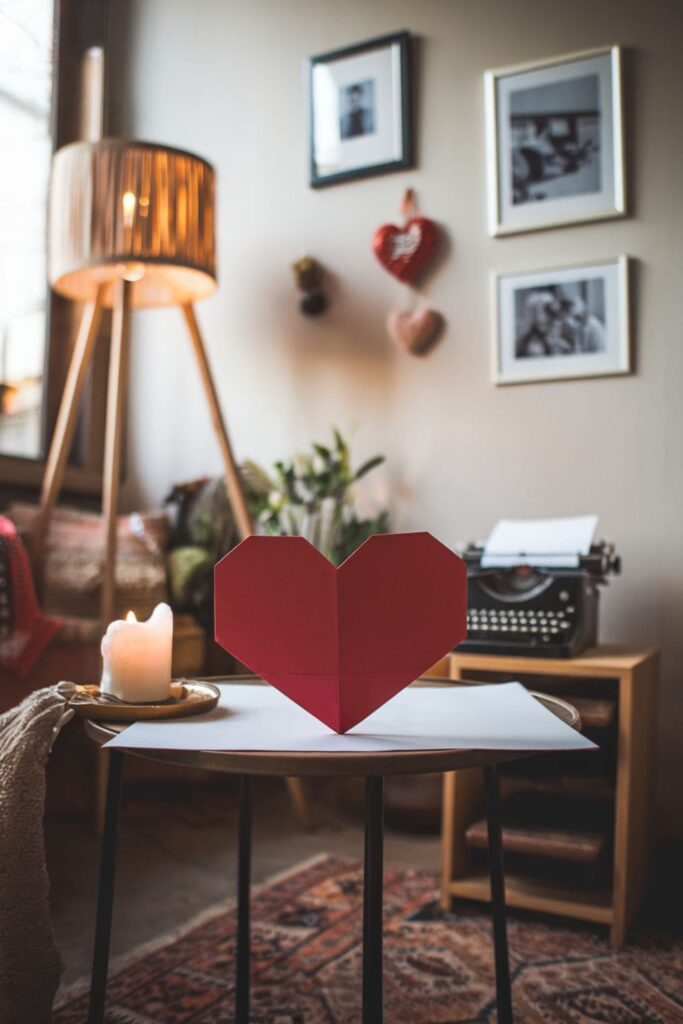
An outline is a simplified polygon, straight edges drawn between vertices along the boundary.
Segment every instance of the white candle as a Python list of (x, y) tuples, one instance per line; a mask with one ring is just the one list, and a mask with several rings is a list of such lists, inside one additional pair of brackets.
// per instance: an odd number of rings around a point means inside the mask
[(128, 702), (150, 702), (168, 699), (170, 695), (173, 619), (172, 611), (168, 604), (160, 603), (156, 607), (147, 622), (137, 622), (134, 613), (129, 612), (126, 620), (116, 620), (109, 625), (100, 645), (103, 658), (103, 671), (100, 689)]

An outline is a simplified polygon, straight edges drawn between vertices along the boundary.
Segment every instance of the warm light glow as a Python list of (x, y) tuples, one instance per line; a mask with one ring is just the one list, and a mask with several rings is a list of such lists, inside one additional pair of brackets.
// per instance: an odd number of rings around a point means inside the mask
[(137, 622), (137, 618), (134, 612), (134, 611), (131, 610), (127, 613), (125, 621), (130, 622)]
[(133, 261), (125, 263), (121, 263), (117, 265), (117, 269), (120, 276), (125, 280), (131, 282), (136, 282), (141, 280), (144, 275), (145, 269), (142, 263)]
[(0, 400), (0, 412), (4, 415), (11, 415), (19, 411), (18, 407), (19, 403), (19, 389), (6, 382), (3, 384), (3, 391)]
[(149, 144), (108, 138), (93, 142), (79, 142), (61, 148), (55, 155), (51, 181), (49, 279), (58, 293), (79, 302), (94, 302), (100, 285), (105, 285), (102, 300), (106, 308), (113, 306), (120, 279), (134, 282), (128, 298), (134, 308), (184, 305), (209, 295), (215, 289), (215, 176), (212, 167), (194, 155)]
[(124, 193), (123, 192), (122, 201), (124, 220), (124, 225), (129, 228), (132, 224), (136, 205), (136, 198), (133, 192), (128, 191)]

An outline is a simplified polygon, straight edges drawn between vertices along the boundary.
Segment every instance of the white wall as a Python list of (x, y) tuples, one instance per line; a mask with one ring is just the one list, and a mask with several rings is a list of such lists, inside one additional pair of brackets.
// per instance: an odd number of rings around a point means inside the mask
[[(198, 310), (237, 454), (269, 462), (325, 437), (331, 423), (353, 434), (358, 457), (386, 451), (395, 527), (428, 528), (447, 543), (484, 535), (498, 517), (599, 512), (601, 534), (619, 544), (625, 572), (604, 595), (602, 638), (664, 646), (660, 731), (660, 791), (665, 831), (680, 829), (683, 717), (683, 630), (682, 431), (683, 311), (681, 275), (683, 130), (682, 5), (675, 0), (454, 0), (347, 0), (338, 3), (310, 0), (130, 0), (130, 35), (121, 76), (129, 75), (131, 134), (196, 150), (217, 166), (219, 186), (220, 291)], [(493, 241), (486, 236), (483, 70), (492, 67), (613, 43), (625, 46), (630, 218)], [(637, 371), (632, 377), (497, 388), (489, 382), (489, 272), (611, 256), (626, 252), (637, 260), (633, 307)], [(307, 185), (306, 59), (310, 55), (403, 27), (418, 35), (417, 170), (313, 191)], [(144, 312), (136, 318), (132, 372), (128, 502), (160, 501), (171, 482), (219, 470), (220, 464), (178, 313)], [(376, 225), (395, 218), (403, 188), (415, 186), (425, 213), (440, 222), (449, 238), (448, 252), (425, 289), (431, 304), (445, 315), (449, 329), (437, 350), (423, 361), (398, 353), (384, 334), (384, 318), (401, 291), (374, 261), (369, 243)], [(330, 268), (332, 309), (323, 318), (307, 320), (300, 315), (288, 265), (306, 250)]]

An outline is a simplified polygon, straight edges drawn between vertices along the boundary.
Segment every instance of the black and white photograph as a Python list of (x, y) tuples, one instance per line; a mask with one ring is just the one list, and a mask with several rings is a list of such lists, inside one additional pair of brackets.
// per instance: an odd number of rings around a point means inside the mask
[(620, 215), (625, 213), (623, 171), (619, 49), (614, 48), (486, 74), (489, 153), (489, 228), (494, 236)]
[(495, 280), (494, 378), (498, 384), (518, 383), (629, 372), (627, 262), (625, 256), (605, 263), (520, 274), (501, 274)]
[(512, 193), (514, 205), (598, 192), (601, 186), (599, 79), (595, 74), (550, 85), (515, 91), (511, 94), (509, 129), (512, 147)]
[(320, 187), (409, 167), (412, 160), (410, 108), (409, 54), (410, 38), (408, 33), (403, 32), (367, 41), (314, 57), (310, 61), (310, 185)]
[(606, 346), (605, 325), (605, 287), (602, 278), (596, 277), (563, 284), (549, 282), (542, 287), (520, 288), (515, 291), (515, 355), (517, 359), (528, 358), (566, 356), (582, 353), (604, 351)]
[(342, 139), (348, 139), (373, 133), (375, 129), (374, 92), (374, 81), (370, 79), (363, 82), (359, 82), (340, 88), (341, 98), (340, 105), (341, 111), (340, 134)]

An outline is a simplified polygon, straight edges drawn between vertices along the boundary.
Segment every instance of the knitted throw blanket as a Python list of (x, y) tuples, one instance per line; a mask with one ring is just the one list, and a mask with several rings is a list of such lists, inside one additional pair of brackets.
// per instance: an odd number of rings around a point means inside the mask
[(73, 713), (65, 709), (65, 700), (53, 687), (31, 693), (22, 703), (0, 716), (0, 1019), (3, 1024), (48, 1024), (52, 1018), (52, 1005), (62, 971), (61, 961), (54, 941), (48, 903), (49, 884), (45, 860), (43, 822), (45, 798), (45, 768), (52, 745), (60, 728)]

